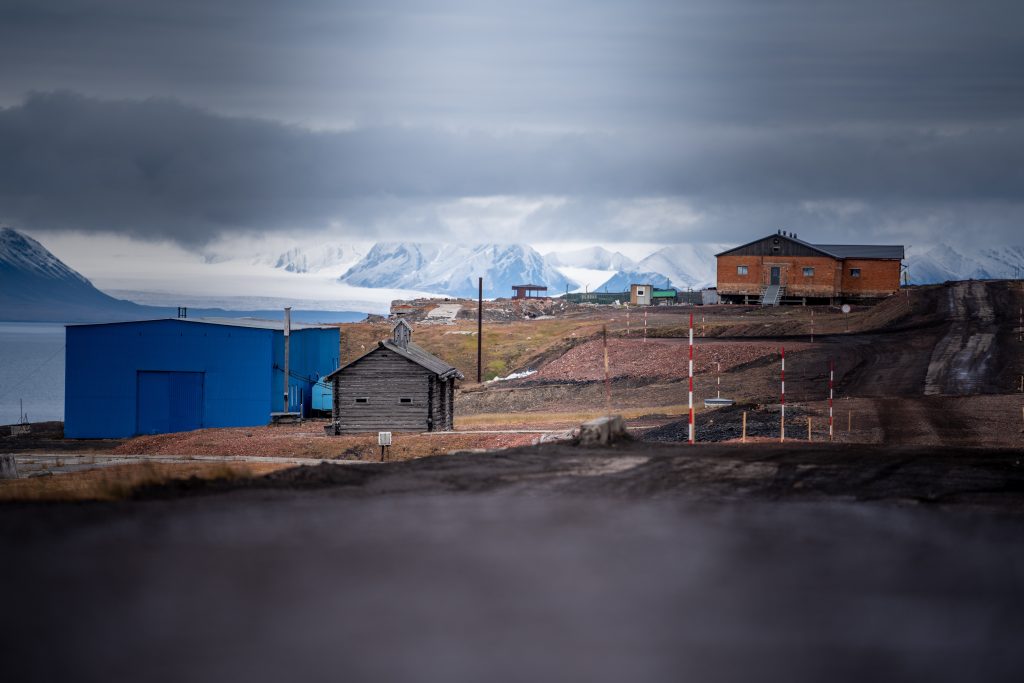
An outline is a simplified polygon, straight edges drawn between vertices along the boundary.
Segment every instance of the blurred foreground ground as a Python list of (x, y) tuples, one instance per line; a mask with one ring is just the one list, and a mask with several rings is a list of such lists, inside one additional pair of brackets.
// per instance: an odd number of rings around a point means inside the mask
[(9, 680), (258, 681), (305, 680), (474, 681), (1019, 680), (1024, 632), (1024, 470), (1019, 452), (851, 446), (665, 446), (636, 442), (595, 451), (557, 444), (496, 453), (474, 453), (379, 465), (324, 465), (277, 472), (262, 479), (204, 483), (196, 480), (142, 490), (134, 500), (115, 503), (5, 504), (0, 515), (0, 547), (8, 587), (0, 633)]

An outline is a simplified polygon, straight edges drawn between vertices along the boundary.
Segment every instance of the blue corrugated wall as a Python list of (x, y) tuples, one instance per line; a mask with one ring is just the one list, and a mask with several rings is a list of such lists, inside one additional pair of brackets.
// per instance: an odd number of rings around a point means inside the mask
[[(115, 438), (201, 427), (255, 426), (268, 423), (270, 412), (281, 410), (283, 395), (283, 333), (274, 330), (172, 320), (73, 326), (67, 327), (65, 397), (65, 435), (70, 438)], [(290, 343), (292, 388), (301, 388), (307, 415), (311, 402), (313, 381), (335, 369), (338, 341), (337, 329), (293, 330)]]

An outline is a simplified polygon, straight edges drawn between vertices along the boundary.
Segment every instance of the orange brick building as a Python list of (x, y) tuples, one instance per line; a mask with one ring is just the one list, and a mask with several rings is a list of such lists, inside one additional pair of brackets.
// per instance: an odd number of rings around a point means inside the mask
[(780, 232), (717, 254), (717, 291), (723, 302), (740, 303), (816, 303), (880, 299), (898, 292), (904, 249), (903, 245), (816, 245), (799, 240), (793, 233)]

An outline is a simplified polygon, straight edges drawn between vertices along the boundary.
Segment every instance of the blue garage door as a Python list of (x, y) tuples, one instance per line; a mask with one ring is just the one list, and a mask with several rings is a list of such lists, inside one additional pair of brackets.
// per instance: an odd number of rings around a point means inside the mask
[(182, 372), (138, 371), (138, 379), (137, 434), (153, 434), (193, 430), (202, 428), (204, 373), (199, 372)]

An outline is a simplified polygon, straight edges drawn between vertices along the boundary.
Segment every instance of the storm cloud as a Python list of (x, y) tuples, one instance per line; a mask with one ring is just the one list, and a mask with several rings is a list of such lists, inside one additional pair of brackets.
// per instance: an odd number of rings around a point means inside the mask
[(1013, 2), (877, 1), (838, 4), (810, 2), (437, 2), (308, 2), (289, 7), (271, 2), (48, 1), (0, 2), (0, 61), (8, 66), (0, 82), (0, 221), (32, 230), (109, 231), (196, 246), (227, 237), (272, 231), (334, 231), (350, 238), (480, 238), (529, 241), (560, 239), (659, 241), (740, 239), (782, 226), (822, 241), (849, 239), (851, 229), (875, 239), (922, 240), (984, 234), (994, 241), (1014, 241), (1024, 212), (1024, 10)]

